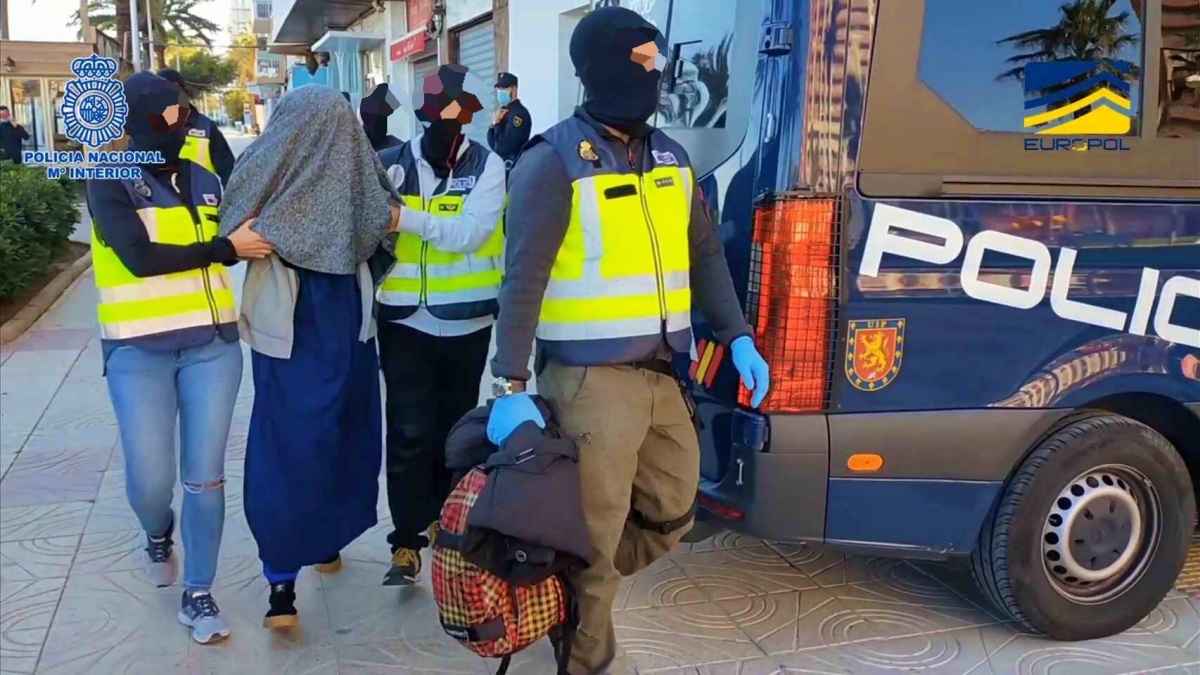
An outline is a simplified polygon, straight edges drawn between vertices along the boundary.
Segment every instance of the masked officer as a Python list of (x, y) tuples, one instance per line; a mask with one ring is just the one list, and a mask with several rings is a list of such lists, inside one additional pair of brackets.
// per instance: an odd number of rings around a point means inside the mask
[(528, 111), (518, 99), (518, 78), (511, 73), (502, 72), (497, 75), (495, 86), (496, 100), (500, 107), (495, 112), (487, 135), (489, 147), (505, 161), (506, 170), (510, 171), (515, 164), (522, 149), (530, 137), (530, 125), (531, 119)]
[(412, 141), (379, 153), (381, 162), (404, 203), (396, 249), (397, 263), (379, 291), (379, 344), (386, 389), (386, 470), (388, 499), (394, 530), (389, 537), (393, 559), (383, 585), (411, 585), (421, 569), (420, 549), (429, 544), (442, 504), (452, 487), (445, 465), (444, 445), (453, 423), (477, 405), (480, 383), (487, 358), (502, 273), (501, 264), (504, 242), (500, 223), (505, 200), (505, 171), (500, 157), (463, 135), (463, 128), (483, 106), (478, 97), (486, 94), (486, 86), (460, 65), (443, 65), (416, 89), (413, 106), (425, 130)]
[(512, 175), (507, 222), (506, 266), (496, 330), (497, 353), (492, 363), (494, 401), (488, 424), (489, 440), (499, 444), (521, 423), (545, 424), (525, 388), (530, 345), (538, 338), (538, 391), (549, 399), (561, 426), (579, 443), (583, 506), (596, 562), (571, 580), (579, 601), (581, 625), (571, 650), (571, 673), (601, 673), (616, 656), (611, 610), (621, 576), (639, 572), (671, 549), (691, 526), (699, 476), (699, 439), (670, 364), (672, 354), (690, 350), (693, 298), (720, 341), (730, 344), (734, 364), (756, 407), (768, 390), (768, 367), (757, 351), (736, 296), (718, 235), (699, 194), (687, 152), (666, 134), (645, 124), (657, 107), (663, 36), (635, 12), (618, 7), (595, 10), (578, 23), (570, 42), (570, 56), (588, 96), (576, 113), (530, 141)]
[(360, 114), (363, 124), (363, 128), (373, 149), (378, 153), (388, 148), (400, 145), (402, 141), (387, 131), (388, 118), (399, 108), (399, 103), (394, 94), (390, 92), (388, 83), (380, 83), (369, 96), (363, 98), (360, 103)]
[[(273, 252), (270, 243), (248, 228), (238, 228), (228, 238), (217, 236), (222, 183), (206, 162), (185, 158), (187, 103), (179, 87), (147, 71), (132, 75), (123, 86), (129, 110), (125, 128), (134, 150), (160, 153), (164, 163), (140, 166), (141, 179), (87, 181), (88, 204), (93, 217), (92, 248), (105, 375), (122, 442), (128, 501), (146, 534), (146, 571), (159, 588), (174, 584), (179, 566), (173, 539), (177, 524), (171, 505), (177, 476), (184, 487), (181, 535), (187, 549), (179, 620), (189, 626), (194, 640), (205, 644), (230, 634), (210, 593), (215, 576), (224, 520), (225, 449), (243, 369), (232, 280), (225, 266), (241, 258), (262, 258)], [(180, 467), (176, 469), (176, 431), (178, 427)]]
[[(180, 154), (185, 159), (201, 165), (218, 175), (223, 185), (227, 183), (235, 162), (235, 158), (225, 138), (216, 123), (189, 104), (186, 110), (187, 117), (184, 121), (184, 128), (186, 133), (184, 146)], [(187, 91), (180, 73), (172, 69), (163, 69), (157, 74), (162, 78), (174, 83), (183, 91)]]

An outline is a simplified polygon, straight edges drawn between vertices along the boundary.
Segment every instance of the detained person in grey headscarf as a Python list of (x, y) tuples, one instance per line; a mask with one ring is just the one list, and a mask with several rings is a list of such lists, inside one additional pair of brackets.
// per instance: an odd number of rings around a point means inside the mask
[(221, 229), (228, 232), (245, 222), (274, 246), (276, 254), (248, 268), (239, 323), (243, 340), (251, 346), (255, 395), (245, 456), (244, 508), (271, 590), (265, 627), (297, 626), (294, 582), (301, 567), (311, 565), (326, 573), (341, 567), (340, 550), (375, 524), (382, 435), (380, 390), (372, 308), (375, 286), (394, 261), (386, 239), (399, 225), (398, 202), (356, 114), (339, 92), (320, 85), (307, 85), (284, 95), (263, 133), (238, 159), (221, 204)]

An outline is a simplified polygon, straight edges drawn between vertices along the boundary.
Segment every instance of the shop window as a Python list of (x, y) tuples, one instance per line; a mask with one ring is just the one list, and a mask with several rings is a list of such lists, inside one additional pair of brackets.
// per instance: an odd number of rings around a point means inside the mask
[[(1192, 91), (1173, 86), (1189, 69), (1186, 42), (1169, 36), (1163, 5), (1186, 4), (1192, 0), (1010, 0), (1001, 3), (978, 0), (880, 0), (859, 159), (859, 189), (870, 196), (1025, 195), (1175, 197), (1194, 196), (1200, 188), (1200, 144), (1178, 142), (1196, 108), (1189, 109)], [(1178, 66), (1162, 66), (1171, 57)], [(1173, 107), (1171, 96), (1184, 103)]]
[(1157, 135), (1161, 138), (1189, 139), (1193, 142), (1200, 142), (1200, 1), (1164, 0), (1163, 7), (1162, 27), (1157, 57), (1159, 64)]

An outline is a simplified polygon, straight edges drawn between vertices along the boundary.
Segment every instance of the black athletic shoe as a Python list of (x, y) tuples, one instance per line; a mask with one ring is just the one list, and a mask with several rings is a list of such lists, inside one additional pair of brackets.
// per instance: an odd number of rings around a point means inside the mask
[(294, 604), (296, 598), (294, 581), (275, 583), (270, 586), (271, 591), (269, 600), (270, 608), (264, 618), (264, 626), (270, 628), (290, 628), (299, 625), (298, 614)]
[(404, 586), (414, 584), (422, 566), (422, 562), (419, 551), (412, 549), (400, 548), (393, 553), (391, 566), (383, 581), (384, 586)]

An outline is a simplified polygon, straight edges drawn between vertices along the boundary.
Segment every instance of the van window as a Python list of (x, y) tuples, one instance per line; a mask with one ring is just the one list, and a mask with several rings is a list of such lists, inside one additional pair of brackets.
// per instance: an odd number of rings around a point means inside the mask
[[(686, 7), (677, 7), (671, 17), (669, 41), (668, 66), (662, 80), (663, 91), (658, 112), (657, 126), (664, 129), (683, 128), (724, 128), (727, 124), (731, 75), (734, 55), (732, 51), (738, 3), (725, 0), (695, 0)], [(742, 63), (743, 68), (753, 65)]]
[[(1119, 117), (1139, 117), (1143, 21), (1133, 12), (1129, 0), (1084, 0), (1062, 5), (1044, 0), (1009, 0), (997, 3), (965, 2), (961, 0), (926, 0), (918, 70), (919, 79), (978, 130), (1029, 133), (1038, 133), (1091, 115), (1105, 118), (1096, 122), (1120, 123)], [(1081, 73), (1062, 68), (1063, 82), (1039, 82), (1054, 70), (1047, 62), (1079, 62), (1091, 66)], [(1084, 102), (1103, 87), (1112, 92), (1111, 98), (1100, 99), (1103, 109)], [(1025, 74), (1040, 68), (1050, 73), (1036, 73), (1038, 80)], [(1136, 134), (1136, 125), (1131, 125), (1130, 133)]]
[[(1162, 78), (1185, 81), (1190, 67), (1176, 55), (1191, 49), (1179, 27), (1200, 24), (1200, 4), (1192, 0), (1067, 0), (1061, 3), (1042, 0), (880, 0), (858, 164), (858, 189), (868, 196), (1027, 195), (1166, 198), (1196, 198), (1200, 193), (1200, 143), (1195, 142), (1191, 89), (1171, 88)], [(1179, 16), (1168, 17), (1168, 8), (1180, 6)], [(1173, 56), (1177, 65), (1162, 65)]]

